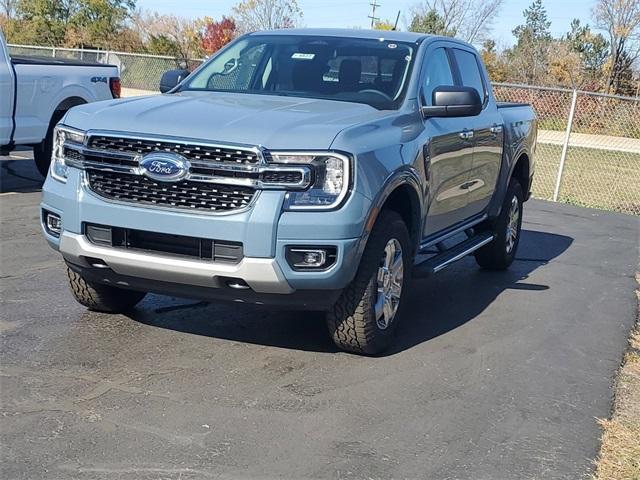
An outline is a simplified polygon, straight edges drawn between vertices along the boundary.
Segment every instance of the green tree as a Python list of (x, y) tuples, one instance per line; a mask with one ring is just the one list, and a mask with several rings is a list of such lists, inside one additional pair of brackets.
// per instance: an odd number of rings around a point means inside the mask
[(541, 0), (534, 0), (530, 7), (523, 12), (525, 23), (516, 27), (512, 32), (516, 39), (516, 44), (509, 53), (512, 60), (522, 73), (522, 81), (531, 84), (538, 84), (542, 82), (548, 67), (548, 57), (552, 39), (549, 28), (551, 23), (548, 19), (546, 10), (543, 5)]
[(443, 18), (434, 8), (423, 13), (417, 12), (414, 13), (409, 27), (409, 31), (421, 33), (448, 36), (452, 37), (456, 35), (456, 29), (448, 29)]
[(16, 6), (16, 13), (6, 28), (9, 42), (56, 46), (89, 46), (109, 48), (116, 42), (121, 42), (120, 36), (126, 28), (126, 23), (135, 5), (135, 0), (19, 0)]
[(112, 47), (118, 36), (125, 26), (125, 22), (129, 17), (135, 6), (135, 0), (79, 0), (77, 9), (70, 22), (72, 31), (81, 33), (82, 43), (73, 46), (83, 47), (85, 46), (98, 47), (107, 49)]
[(603, 70), (609, 55), (609, 42), (599, 33), (593, 33), (588, 25), (582, 25), (579, 19), (574, 19), (571, 24), (571, 29), (564, 38), (568, 44), (571, 50), (579, 55), (581, 63), (580, 67), (583, 75), (583, 84), (588, 83), (593, 88), (600, 83), (603, 76)]
[(180, 49), (176, 42), (171, 39), (167, 36), (162, 34), (157, 35), (150, 35), (146, 45), (146, 49), (150, 54), (174, 56), (175, 57), (180, 57)]
[(67, 30), (79, 7), (77, 0), (20, 0), (16, 7), (16, 29), (11, 31), (12, 34), (8, 41), (43, 45), (59, 46), (63, 44)]

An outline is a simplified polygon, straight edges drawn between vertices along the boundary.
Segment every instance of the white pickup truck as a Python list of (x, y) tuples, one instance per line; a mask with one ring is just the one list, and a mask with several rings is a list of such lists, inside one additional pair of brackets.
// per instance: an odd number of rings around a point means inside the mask
[(35, 162), (41, 174), (46, 177), (51, 157), (53, 129), (55, 125), (69, 109), (77, 105), (120, 97), (120, 84), (119, 71), (117, 66), (83, 62), (58, 58), (10, 56), (4, 37), (0, 31), (0, 154), (7, 154), (19, 145), (33, 147)]

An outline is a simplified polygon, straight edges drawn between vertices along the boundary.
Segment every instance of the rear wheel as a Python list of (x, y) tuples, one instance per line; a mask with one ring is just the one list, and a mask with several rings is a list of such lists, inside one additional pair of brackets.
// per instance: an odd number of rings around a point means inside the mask
[(500, 214), (497, 219), (490, 223), (487, 227), (494, 232), (495, 238), (492, 242), (481, 248), (475, 252), (475, 257), (478, 264), (483, 268), (493, 270), (503, 270), (508, 268), (514, 260), (520, 238), (522, 221), (523, 193), (522, 189), (519, 183), (516, 179), (511, 179), (505, 196)]
[(410, 277), (411, 255), (411, 243), (407, 229), (402, 219), (396, 212), (383, 210), (372, 232), (354, 280), (343, 292), (334, 306), (327, 314), (327, 324), (334, 343), (343, 350), (361, 354), (377, 354), (388, 348), (393, 338), (401, 313), (403, 302)]
[(130, 309), (138, 303), (145, 297), (146, 293), (131, 290), (127, 290), (105, 285), (96, 284), (86, 281), (81, 275), (67, 267), (67, 272), (70, 288), (75, 300), (89, 309), (95, 311), (109, 313), (118, 313), (126, 311)]

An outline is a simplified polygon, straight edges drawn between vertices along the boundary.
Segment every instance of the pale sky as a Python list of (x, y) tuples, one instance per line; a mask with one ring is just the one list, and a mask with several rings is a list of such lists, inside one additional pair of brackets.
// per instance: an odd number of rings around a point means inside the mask
[[(308, 27), (358, 27), (368, 28), (370, 21), (367, 17), (371, 11), (370, 0), (297, 0), (304, 14), (304, 24)], [(232, 6), (239, 2), (235, 0), (216, 0), (212, 1), (192, 0), (138, 0), (137, 5), (142, 8), (189, 17), (200, 17), (206, 15), (215, 18), (230, 14)], [(551, 33), (558, 36), (566, 32), (572, 19), (579, 18), (582, 22), (591, 23), (591, 10), (594, 0), (544, 0), (544, 4), (551, 22)], [(493, 22), (493, 35), (499, 46), (510, 46), (513, 42), (512, 29), (523, 21), (522, 11), (531, 4), (531, 0), (503, 0), (503, 6)], [(395, 20), (398, 10), (401, 10), (400, 26), (404, 27), (403, 15), (407, 16), (412, 5), (416, 4), (417, 0), (377, 0), (380, 6), (375, 15), (383, 19)]]

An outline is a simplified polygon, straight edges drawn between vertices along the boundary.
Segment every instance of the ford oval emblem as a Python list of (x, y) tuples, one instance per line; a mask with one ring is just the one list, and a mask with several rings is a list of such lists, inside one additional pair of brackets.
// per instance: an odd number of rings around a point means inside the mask
[(169, 182), (174, 182), (183, 179), (189, 171), (189, 163), (187, 159), (180, 155), (168, 152), (153, 152), (143, 156), (139, 163), (140, 169), (145, 176), (158, 181)]

